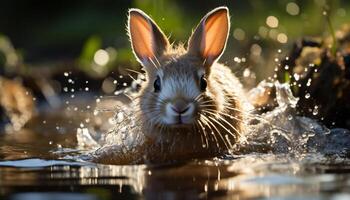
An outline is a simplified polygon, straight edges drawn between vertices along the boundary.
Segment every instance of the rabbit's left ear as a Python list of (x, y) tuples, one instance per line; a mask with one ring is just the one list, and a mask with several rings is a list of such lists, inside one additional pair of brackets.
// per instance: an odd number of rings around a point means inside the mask
[(154, 67), (150, 67), (151, 63), (149, 62), (155, 62), (159, 57), (163, 55), (165, 51), (169, 48), (169, 41), (160, 29), (152, 19), (142, 11), (138, 9), (130, 9), (129, 12), (128, 28), (129, 34), (130, 39), (134, 53), (138, 60), (146, 69), (146, 71), (153, 69)]
[(225, 48), (229, 32), (230, 27), (229, 16), (229, 12), (227, 7), (218, 7), (210, 12), (205, 16), (204, 16), (199, 24), (193, 33), (189, 40), (188, 47), (188, 52), (193, 55), (198, 56), (205, 61), (205, 66), (211, 66), (216, 60), (220, 58)]

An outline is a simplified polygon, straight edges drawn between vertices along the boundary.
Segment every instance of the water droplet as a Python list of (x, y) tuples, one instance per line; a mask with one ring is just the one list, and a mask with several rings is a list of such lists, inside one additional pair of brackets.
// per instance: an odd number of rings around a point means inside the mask
[(98, 97), (96, 100), (96, 103), (99, 103), (101, 101)]
[(306, 93), (305, 96), (306, 99), (309, 99), (311, 95), (308, 93)]
[(234, 57), (234, 61), (238, 63), (241, 63), (241, 59), (238, 57)]
[(69, 76), (69, 73), (68, 72), (64, 72), (64, 76), (67, 77)]
[(246, 68), (243, 73), (244, 78), (245, 77), (249, 77), (251, 73), (249, 69), (247, 68)]
[(85, 87), (85, 91), (89, 91), (89, 88), (87, 87)]
[(309, 78), (306, 85), (307, 86), (309, 87), (311, 84), (312, 79), (310, 78)]
[(318, 113), (318, 106), (314, 106), (313, 112), (312, 113), (313, 115), (317, 115)]
[(298, 81), (300, 79), (300, 75), (296, 73), (294, 73), (293, 76), (296, 81)]

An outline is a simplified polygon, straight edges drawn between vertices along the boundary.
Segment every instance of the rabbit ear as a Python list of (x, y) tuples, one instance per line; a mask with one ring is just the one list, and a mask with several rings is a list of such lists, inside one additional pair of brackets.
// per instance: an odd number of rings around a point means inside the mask
[(138, 60), (144, 67), (148, 68), (149, 65), (153, 65), (158, 58), (163, 55), (164, 52), (168, 49), (169, 45), (169, 41), (163, 33), (151, 18), (142, 11), (138, 9), (129, 9), (128, 29), (129, 35), (132, 46), (133, 51)]
[(229, 16), (229, 12), (227, 7), (218, 7), (210, 12), (205, 16), (204, 16), (199, 24), (193, 33), (189, 40), (188, 46), (188, 50), (189, 54), (192, 54), (196, 56), (200, 56), (205, 62), (205, 66), (211, 66), (222, 54), (225, 48), (229, 32), (230, 27)]

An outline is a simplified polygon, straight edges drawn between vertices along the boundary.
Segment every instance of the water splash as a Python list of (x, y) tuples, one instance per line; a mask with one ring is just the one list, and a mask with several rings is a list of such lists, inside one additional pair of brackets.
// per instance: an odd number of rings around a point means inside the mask
[[(277, 153), (287, 153), (291, 155), (300, 155), (311, 152), (332, 155), (336, 154), (340, 156), (348, 156), (349, 152), (349, 149), (347, 145), (350, 141), (350, 132), (345, 129), (333, 129), (331, 130), (324, 126), (316, 120), (306, 117), (298, 116), (296, 106), (298, 102), (298, 98), (295, 98), (292, 93), (290, 87), (287, 83), (281, 84), (275, 81), (274, 85), (276, 89), (276, 99), (278, 106), (271, 111), (260, 115), (256, 115), (255, 122), (251, 122), (247, 133), (246, 132), (247, 143), (235, 145), (238, 153), (249, 153), (253, 152), (260, 153), (266, 152)], [(317, 115), (319, 107), (315, 106), (314, 115)]]
[[(307, 117), (298, 116), (296, 106), (298, 102), (298, 98), (294, 97), (288, 84), (283, 84), (276, 82), (273, 84), (276, 90), (276, 98), (277, 106), (271, 111), (261, 114), (252, 114), (253, 118), (247, 124), (247, 131), (245, 134), (245, 140), (239, 143), (235, 144), (233, 154), (240, 155), (250, 153), (271, 153), (278, 154), (285, 153), (297, 157), (311, 152), (332, 155), (349, 156), (349, 150), (347, 146), (350, 142), (350, 135), (349, 131), (342, 129), (336, 129), (330, 130), (315, 120)], [(99, 156), (118, 157), (124, 154), (130, 154), (137, 151), (137, 147), (145, 142), (144, 136), (135, 116), (135, 112), (136, 102), (131, 102), (128, 106), (122, 105), (117, 107), (114, 111), (114, 116), (109, 122), (114, 127), (106, 133), (101, 134), (97, 137), (90, 133), (94, 131), (85, 127), (79, 128), (77, 132), (78, 147), (82, 149), (90, 149), (93, 153), (89, 155), (97, 157)], [(120, 94), (126, 94), (129, 96), (135, 95), (135, 88), (130, 87), (125, 90), (117, 92)], [(316, 116), (319, 108), (315, 107), (314, 111)]]

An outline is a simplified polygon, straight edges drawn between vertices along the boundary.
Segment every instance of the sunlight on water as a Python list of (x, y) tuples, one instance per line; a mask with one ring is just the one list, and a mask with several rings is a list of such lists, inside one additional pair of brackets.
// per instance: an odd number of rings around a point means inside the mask
[[(346, 145), (342, 145), (345, 139), (350, 142), (350, 138), (346, 136), (346, 131), (341, 129), (334, 129), (330, 137), (331, 131), (316, 121), (306, 117), (298, 116), (296, 110), (296, 106), (298, 99), (293, 96), (288, 84), (281, 84), (277, 82), (271, 83), (276, 89), (276, 101), (278, 105), (273, 110), (263, 114), (248, 114), (247, 119), (248, 119), (246, 132), (240, 142), (234, 145), (233, 155), (237, 155), (251, 153), (264, 153), (268, 152), (277, 153), (287, 153), (291, 155), (301, 155), (305, 153), (312, 152), (329, 153), (333, 154), (346, 155), (348, 150)], [(123, 154), (134, 151), (138, 145), (145, 141), (141, 128), (137, 123), (135, 111), (136, 106), (134, 101), (127, 106), (121, 106), (114, 109), (114, 117), (110, 119), (109, 123), (113, 126), (108, 132), (102, 133), (100, 137), (92, 137), (88, 127), (78, 128), (77, 134), (78, 148), (92, 151), (93, 152), (97, 149), (98, 155), (108, 152), (108, 156)], [(121, 93), (127, 92), (129, 97), (133, 95), (130, 89), (121, 91)], [(317, 116), (318, 108), (316, 105), (312, 113)], [(252, 90), (261, 90), (258, 86)], [(338, 141), (334, 135), (338, 135), (340, 140)]]

